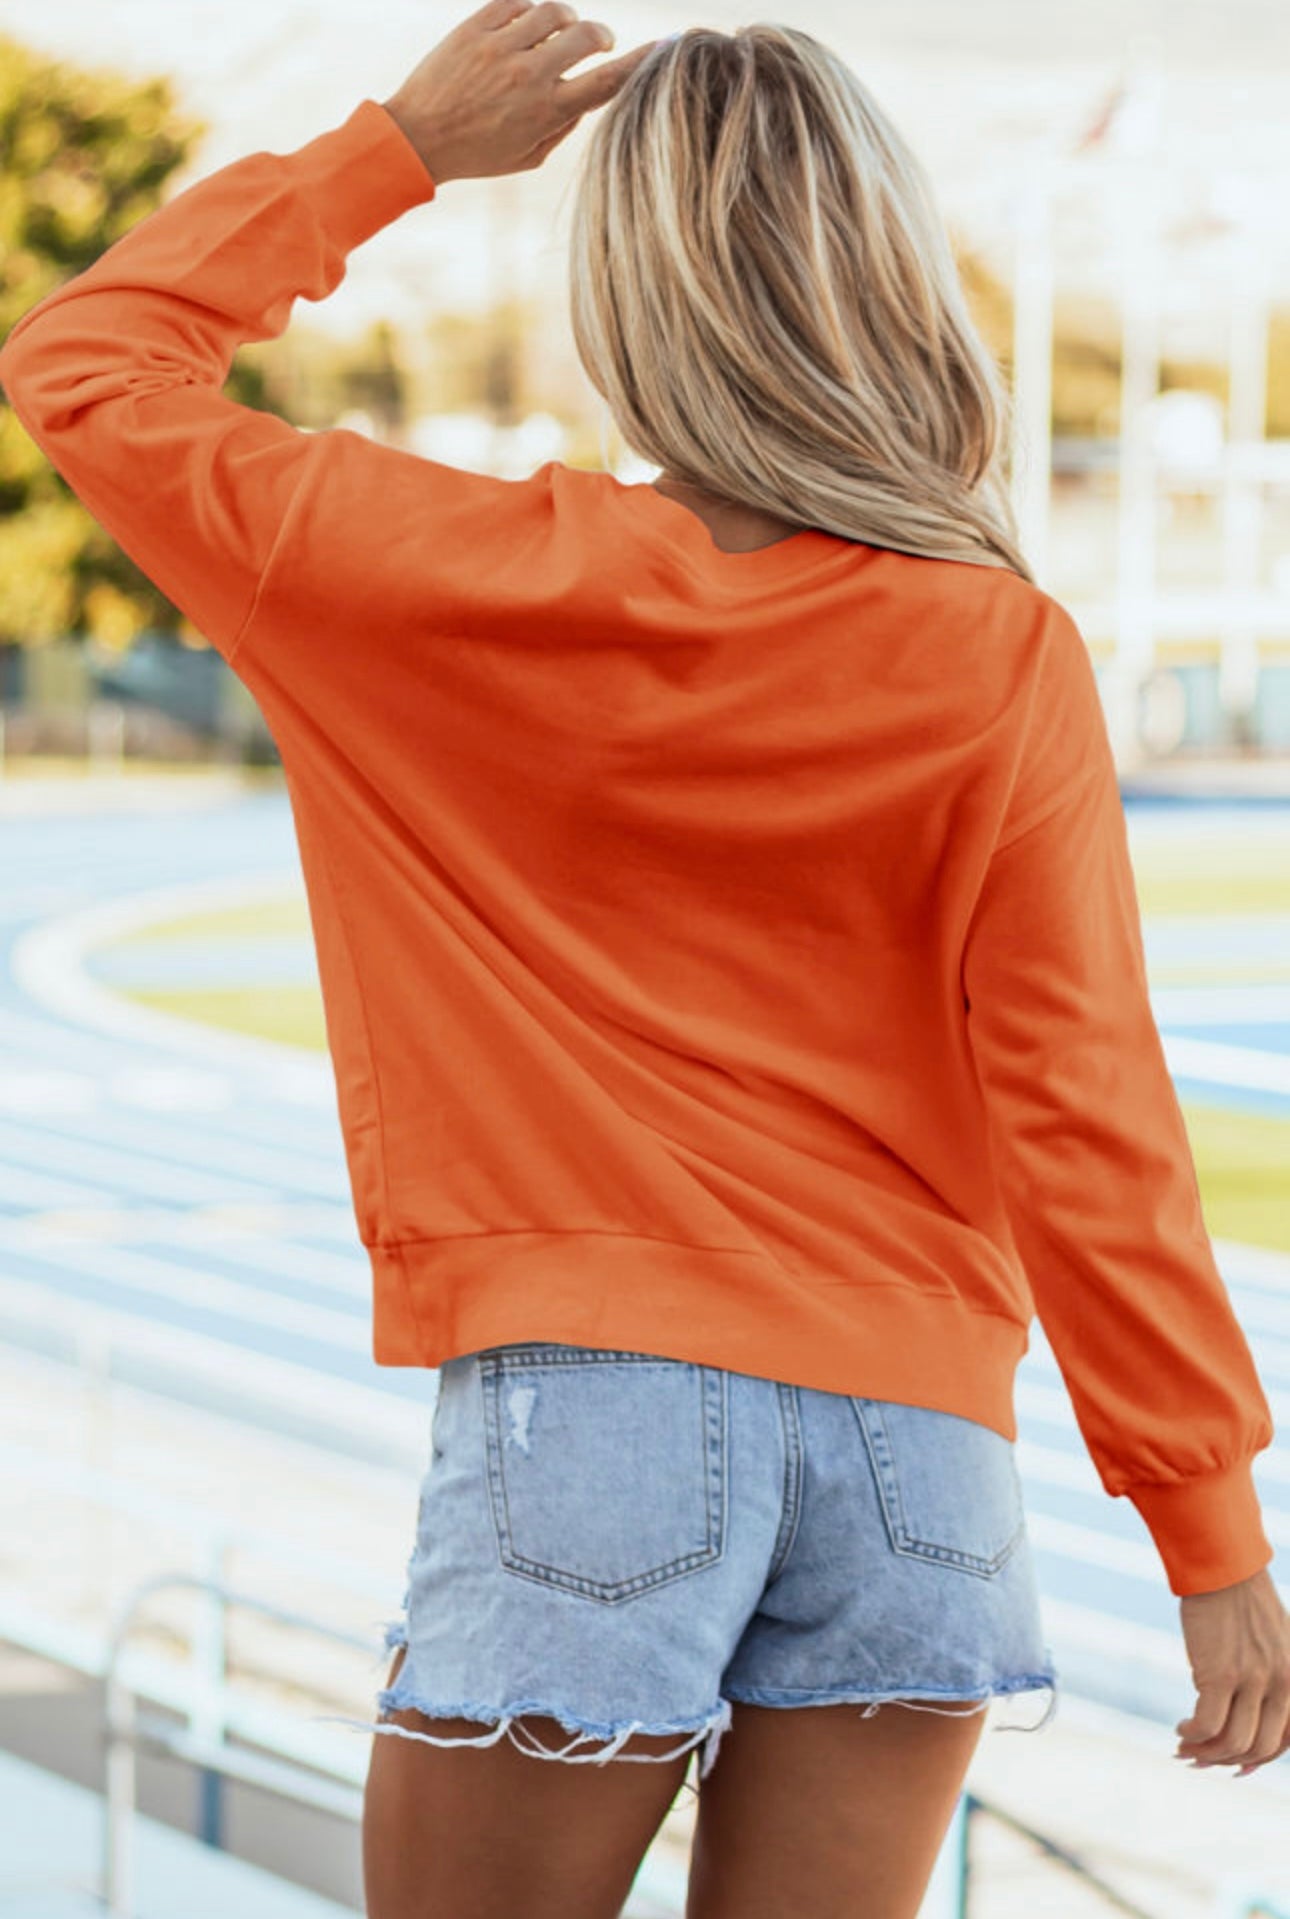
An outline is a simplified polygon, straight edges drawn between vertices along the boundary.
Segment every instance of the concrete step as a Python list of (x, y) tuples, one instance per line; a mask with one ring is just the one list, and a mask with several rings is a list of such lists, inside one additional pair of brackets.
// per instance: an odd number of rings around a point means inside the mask
[[(97, 1894), (102, 1825), (102, 1800), (93, 1791), (0, 1752), (0, 1799), (3, 1842), (0, 1846), (0, 1919), (103, 1919), (104, 1909)], [(160, 1822), (139, 1816), (134, 1829), (137, 1919), (227, 1919), (234, 1912), (258, 1919), (353, 1919), (353, 1907), (341, 1906), (205, 1845)]]

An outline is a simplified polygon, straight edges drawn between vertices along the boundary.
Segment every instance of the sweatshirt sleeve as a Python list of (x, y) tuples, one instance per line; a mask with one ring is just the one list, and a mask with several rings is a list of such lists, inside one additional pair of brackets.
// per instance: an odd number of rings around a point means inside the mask
[(1039, 668), (1033, 679), (1028, 726), (1011, 802), (977, 900), (965, 945), (963, 978), (972, 1046), (989, 1113), (992, 1148), (1014, 1238), (1039, 1317), (1070, 1394), (1082, 1435), (1106, 1492), (1129, 1497), (1153, 1536), (1175, 1595), (1215, 1590), (1252, 1575), (1271, 1560), (1250, 1462), (1273, 1439), (1272, 1415), (1208, 1240), (1189, 1141), (1150, 1003), (1140, 916), (1112, 750), (1086, 645), (1069, 615), (1051, 601)]
[[(0, 351), (0, 382), (20, 423), (106, 531), (229, 661), (235, 657), (281, 534), (309, 468), (334, 452), (338, 434), (310, 434), (265, 411), (238, 404), (221, 393), (238, 345), (281, 335), (297, 295), (319, 301), (343, 279), (347, 253), (403, 212), (434, 197), (436, 185), (394, 118), (375, 100), (363, 99), (346, 120), (290, 153), (255, 152), (201, 179), (138, 223), (92, 264), (20, 317)], [(421, 460), (422, 480), (449, 486), (471, 476)]]

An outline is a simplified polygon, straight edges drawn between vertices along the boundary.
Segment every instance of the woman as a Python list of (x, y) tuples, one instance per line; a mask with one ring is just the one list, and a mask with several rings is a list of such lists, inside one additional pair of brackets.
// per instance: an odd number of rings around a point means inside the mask
[[(290, 154), (256, 153), (194, 184), (18, 322), (0, 364), (17, 415), (106, 528), (212, 640), (256, 695), (281, 747), (310, 902), (357, 1223), (374, 1271), (376, 1358), (439, 1370), (433, 1448), (366, 1794), (365, 1861), (371, 1919), (610, 1919), (701, 1746), (690, 1919), (915, 1914), (992, 1699), (1053, 1690), (1013, 1452), (1012, 1377), (1038, 1310), (1106, 1491), (1133, 1499), (1177, 1595), (1198, 1695), (1178, 1755), (1250, 1771), (1286, 1750), (1290, 1639), (1250, 1471), (1272, 1419), (1206, 1237), (1189, 1146), (1152, 1017), (1116, 775), (1086, 646), (1016, 551), (998, 471), (1004, 405), (918, 163), (855, 75), (808, 34), (775, 25), (685, 32), (567, 78), (613, 36), (557, 0), (492, 0), (451, 31), (398, 90)], [(573, 224), (573, 316), (582, 360), (629, 442), (662, 469), (650, 486), (549, 462), (524, 482), (454, 470), (343, 430), (308, 435), (220, 394), (236, 346), (282, 332), (295, 297), (330, 292), (354, 246), (455, 179), (532, 169), (597, 106)]]

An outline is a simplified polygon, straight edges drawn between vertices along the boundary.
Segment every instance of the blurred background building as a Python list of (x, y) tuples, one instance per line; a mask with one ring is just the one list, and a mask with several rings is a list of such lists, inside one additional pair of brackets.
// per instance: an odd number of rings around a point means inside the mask
[[(1290, 166), (1290, 130), (1281, 101), (1287, 27), (1261, 0), (1060, 7), (879, 0), (859, 11), (821, 0), (793, 18), (842, 50), (899, 120), (928, 167), (949, 222), (976, 318), (1011, 381), (1019, 431), (1013, 488), (1025, 549), (1042, 584), (1071, 607), (1094, 653), (1121, 762), (1205, 753), (1276, 756), (1290, 752), (1290, 254), (1278, 208)], [(122, 194), (102, 192), (134, 148), (131, 218), (195, 177), (256, 146), (292, 147), (342, 117), (361, 93), (386, 94), (453, 16), (395, 3), (364, 19), (362, 73), (354, 75), (354, 9), (340, 1), (223, 8), (134, 0), (108, 11), (74, 0), (44, 11), (9, 0), (0, 10), (13, 123), (0, 320), (10, 324), (55, 275), (85, 264), (122, 220)], [(387, 229), (352, 258), (346, 283), (321, 306), (300, 302), (286, 338), (239, 354), (234, 391), (310, 427), (345, 423), (441, 459), (518, 476), (551, 457), (644, 477), (630, 453), (603, 440), (601, 407), (578, 365), (567, 317), (565, 243), (578, 133), (535, 175), (449, 183), (430, 213)], [(0, 687), (7, 752), (273, 757), (243, 692), (119, 554), (106, 552), (57, 481), (33, 474), (12, 422), (0, 440)], [(32, 126), (51, 105), (90, 96), (112, 103), (77, 153), (47, 151)], [(612, 18), (620, 50), (676, 23), (674, 8), (635, 3)], [(744, 16), (728, 0), (716, 0), (702, 18), (730, 28)], [(18, 232), (19, 207), (36, 201), (46, 217)]]

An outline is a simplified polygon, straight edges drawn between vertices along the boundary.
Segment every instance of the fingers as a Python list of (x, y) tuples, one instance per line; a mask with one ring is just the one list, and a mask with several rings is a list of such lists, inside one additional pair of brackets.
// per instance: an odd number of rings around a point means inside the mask
[(426, 56), (398, 94), (407, 112), (400, 124), (421, 130), (415, 144), (434, 180), (491, 176), (535, 168), (569, 134), (587, 111), (611, 100), (657, 40), (568, 81), (561, 78), (565, 70), (614, 46), (614, 32), (601, 22), (580, 19), (569, 0), (490, 0), (457, 26)]
[[(522, 4), (517, 0), (495, 0), (496, 6), (508, 6), (511, 11), (504, 27), (505, 38), (517, 47), (531, 50), (540, 56), (544, 72), (552, 78), (595, 53), (608, 51), (616, 41), (613, 30), (603, 22), (580, 18), (568, 0), (538, 0), (538, 4)], [(577, 114), (613, 95), (632, 67), (659, 42), (650, 40), (614, 62), (602, 64), (594, 73), (579, 77), (578, 85), (586, 94), (581, 103), (567, 102), (564, 110)], [(601, 89), (596, 95), (588, 84), (597, 81)]]
[(1233, 1694), (1226, 1689), (1201, 1690), (1196, 1713), (1190, 1719), (1178, 1723), (1180, 1741), (1176, 1756), (1193, 1760), (1200, 1766), (1236, 1764), (1242, 1775), (1275, 1758), (1290, 1747), (1290, 1689), (1280, 1682), (1269, 1685), (1255, 1682), (1238, 1688)]
[(1181, 1734), (1180, 1745), (1197, 1748), (1217, 1739), (1226, 1721), (1234, 1692), (1230, 1687), (1211, 1684), (1202, 1687), (1198, 1694), (1197, 1707), (1191, 1718), (1178, 1722), (1177, 1731)]
[(556, 84), (559, 113), (579, 115), (607, 103), (617, 93), (640, 63), (651, 53), (658, 41), (643, 44), (615, 60), (603, 62), (595, 68), (572, 79), (559, 79)]
[(564, 0), (538, 0), (538, 4), (525, 4), (514, 8), (512, 16), (502, 29), (503, 37), (512, 45), (519, 48), (533, 48), (559, 28), (569, 26), (578, 18), (575, 9)]
[(534, 11), (534, 0), (487, 0), (485, 4), (461, 24), (466, 27), (474, 27), (486, 30), (499, 30), (519, 14)]
[(1276, 1758), (1290, 1747), (1290, 1702), (1282, 1689), (1276, 1688), (1266, 1696), (1259, 1718), (1256, 1734), (1247, 1751), (1240, 1755), (1239, 1777)]
[(575, 8), (565, 0), (538, 0), (538, 4), (528, 4), (516, 9), (502, 30), (507, 41), (519, 48), (534, 48), (548, 39), (551, 35), (579, 28), (586, 29), (595, 36), (587, 50), (612, 43), (608, 28), (592, 22), (580, 20)]

